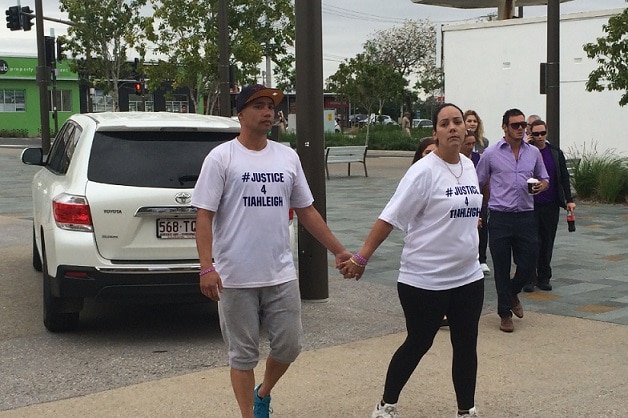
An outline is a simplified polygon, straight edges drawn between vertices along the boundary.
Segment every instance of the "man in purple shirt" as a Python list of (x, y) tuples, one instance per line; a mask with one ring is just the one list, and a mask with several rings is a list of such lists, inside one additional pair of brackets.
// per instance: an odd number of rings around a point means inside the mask
[[(534, 196), (528, 192), (527, 179), (534, 178), (540, 180), (533, 186), (533, 195), (549, 189), (549, 179), (540, 151), (535, 147), (523, 141), (526, 126), (525, 115), (518, 109), (510, 109), (504, 113), (502, 121), (504, 136), (498, 143), (484, 151), (476, 168), (480, 187), (484, 190), (484, 187), (490, 184), (489, 211), (489, 245), (494, 267), (494, 277), (498, 299), (498, 314), (501, 319), (500, 330), (511, 333), (514, 329), (512, 318), (513, 312), (518, 318), (523, 318), (523, 308), (518, 296), (529, 277), (533, 275), (536, 268), (538, 253), (537, 222), (534, 212)], [(511, 264), (511, 253), (520, 273), (511, 280), (510, 276)]]
[[(539, 119), (530, 124), (530, 143), (536, 146), (540, 151), (550, 179), (550, 187), (545, 191), (534, 196), (534, 209), (538, 223), (538, 231), (539, 249), (536, 272), (536, 286), (540, 289), (546, 291), (553, 290), (549, 280), (552, 276), (551, 262), (555, 238), (559, 219), (560, 207), (569, 211), (574, 211), (576, 206), (572, 198), (569, 175), (564, 154), (560, 149), (550, 144), (547, 140), (547, 127), (545, 122)], [(530, 277), (528, 282), (523, 289), (527, 292), (534, 291), (535, 277)]]

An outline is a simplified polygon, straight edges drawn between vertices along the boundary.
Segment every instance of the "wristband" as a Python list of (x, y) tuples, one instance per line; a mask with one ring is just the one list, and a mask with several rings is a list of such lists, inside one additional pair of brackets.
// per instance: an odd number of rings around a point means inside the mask
[(365, 265), (363, 264), (361, 264), (356, 261), (355, 261), (353, 257), (352, 256), (349, 260), (350, 262), (356, 266), (361, 268), (365, 268)]
[(365, 258), (358, 253), (355, 253), (353, 256), (360, 265), (366, 266), (368, 262), (368, 259)]
[(199, 276), (203, 276), (203, 275), (207, 274), (216, 270), (215, 267), (212, 266), (212, 267), (206, 269), (199, 272)]

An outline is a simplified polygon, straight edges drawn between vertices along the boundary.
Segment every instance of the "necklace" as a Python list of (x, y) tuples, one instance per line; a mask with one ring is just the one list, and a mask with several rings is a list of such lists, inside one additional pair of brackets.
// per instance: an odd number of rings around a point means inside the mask
[(464, 169), (461, 159), (459, 159), (459, 163), (461, 170), (460, 174), (458, 175), (455, 174), (451, 169), (446, 161), (441, 158), (441, 159), (450, 173), (456, 178), (457, 184), (461, 184), (459, 180), (463, 173)]

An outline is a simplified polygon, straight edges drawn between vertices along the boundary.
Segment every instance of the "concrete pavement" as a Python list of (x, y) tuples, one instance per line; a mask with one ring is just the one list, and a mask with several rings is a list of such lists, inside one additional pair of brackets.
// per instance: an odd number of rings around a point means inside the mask
[[(554, 291), (521, 294), (526, 313), (522, 320), (515, 318), (515, 333), (506, 334), (499, 331), (494, 285), (489, 275), (486, 280), (485, 307), (480, 326), (479, 355), (480, 360), (476, 403), (482, 417), (564, 417), (568, 416), (611, 417), (628, 416), (628, 382), (628, 289), (627, 266), (628, 208), (624, 205), (599, 205), (577, 202), (577, 232), (569, 234), (565, 222), (561, 221), (554, 258)], [(381, 393), (384, 376), (391, 355), (403, 339), (403, 318), (394, 287), (403, 236), (395, 230), (372, 259), (361, 282), (345, 281), (330, 267), (328, 303), (304, 303), (303, 309), (306, 349), (273, 392), (273, 418), (334, 416), (367, 417)], [(237, 417), (237, 408), (229, 385), (228, 368), (220, 366), (95, 393), (2, 411), (0, 417)], [(327, 183), (327, 217), (331, 228), (348, 248), (357, 250), (410, 162), (411, 156), (403, 153), (370, 153), (368, 160), (369, 178), (356, 174), (348, 178), (342, 164), (330, 167), (331, 178)], [(455, 400), (450, 376), (451, 352), (447, 329), (443, 329), (404, 390), (399, 403), (403, 417), (447, 417), (455, 415)], [(0, 194), (0, 215), (27, 221), (29, 215), (28, 202), (24, 203), (24, 185), (16, 181), (10, 188), (4, 187)], [(0, 175), (28, 179), (30, 166), (23, 171), (0, 152)]]

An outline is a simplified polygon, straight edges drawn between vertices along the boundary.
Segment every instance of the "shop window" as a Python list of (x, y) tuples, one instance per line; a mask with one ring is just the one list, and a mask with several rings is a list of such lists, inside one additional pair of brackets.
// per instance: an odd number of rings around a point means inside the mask
[(113, 99), (111, 95), (106, 94), (102, 91), (96, 90), (92, 96), (93, 102), (92, 106), (93, 108), (93, 112), (99, 112), (114, 111)]
[(25, 112), (25, 90), (4, 89), (0, 89), (0, 112)]
[(188, 105), (188, 97), (185, 95), (173, 95), (173, 100), (165, 101), (166, 111), (176, 113), (188, 113), (189, 106)]
[[(57, 112), (72, 112), (72, 94), (71, 90), (58, 90), (56, 91), (58, 99), (58, 105)], [(49, 101), (50, 100), (49, 106), (50, 105), (49, 109), (54, 109), (55, 104), (53, 100), (53, 91), (50, 91)]]

